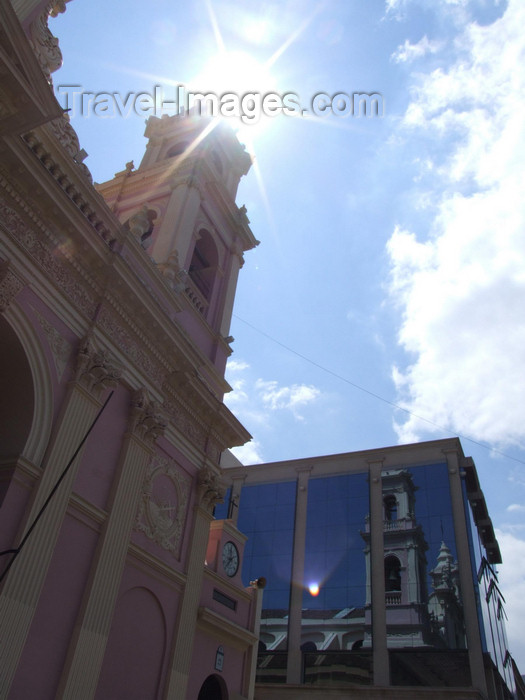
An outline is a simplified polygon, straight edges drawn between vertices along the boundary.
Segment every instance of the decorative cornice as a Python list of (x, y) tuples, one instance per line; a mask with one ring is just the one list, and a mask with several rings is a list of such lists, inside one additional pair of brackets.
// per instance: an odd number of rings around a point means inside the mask
[[(114, 246), (115, 232), (110, 229), (98, 214), (97, 209), (101, 202), (94, 203), (89, 201), (81, 187), (59, 162), (58, 158), (36, 133), (34, 130), (24, 135), (24, 141), (36, 157), (49, 172), (64, 192), (86, 219), (99, 237), (110, 247)], [(90, 187), (92, 179), (89, 170), (81, 161), (81, 151), (77, 150), (78, 139), (71, 126), (65, 118), (54, 119), (49, 128), (66, 153), (70, 156), (74, 166)], [(96, 197), (96, 189), (91, 192)]]
[(28, 225), (15, 210), (3, 202), (0, 202), (0, 220), (3, 227), (28, 254), (35, 264), (43, 270), (48, 278), (63, 291), (66, 297), (82, 312), (89, 318), (93, 316), (97, 303), (97, 299), (80, 268), (79, 264), (62, 255), (59, 241), (55, 240), (51, 232), (42, 222), (10, 184), (0, 176), (0, 184), (15, 200), (32, 222), (32, 226)]
[[(106, 304), (102, 304), (97, 319), (97, 326), (104, 330), (115, 344), (144, 374), (155, 386), (160, 387), (169, 371), (169, 367), (163, 365), (156, 353), (149, 345), (144, 342), (138, 329), (131, 324), (131, 320), (122, 312)], [(130, 326), (130, 331), (125, 327)]]

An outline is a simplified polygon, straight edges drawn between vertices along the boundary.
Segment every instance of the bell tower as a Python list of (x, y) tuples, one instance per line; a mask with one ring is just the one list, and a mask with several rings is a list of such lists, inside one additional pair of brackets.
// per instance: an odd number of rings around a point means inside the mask
[[(409, 471), (405, 469), (391, 469), (382, 473), (384, 556), (385, 600), (388, 642), (390, 647), (421, 646), (428, 644), (429, 626), (427, 604), (426, 569), (426, 552), (428, 548), (421, 526), (416, 522), (415, 513), (416, 489)], [(365, 639), (364, 646), (371, 646), (370, 632), (371, 626), (370, 529), (368, 521), (362, 536), (366, 543), (367, 598), (365, 610)]]
[(251, 158), (230, 127), (223, 121), (190, 113), (171, 116), (151, 117), (147, 120), (145, 134), (148, 140), (145, 154), (138, 168), (131, 162), (111, 180), (98, 186), (98, 190), (124, 226), (151, 258), (167, 285), (179, 298), (181, 308), (176, 318), (218, 370), (223, 374), (227, 358), (231, 352), (229, 332), (238, 274), (243, 264), (243, 253), (259, 244), (250, 229), (245, 206), (238, 207), (235, 202), (240, 179), (251, 167)]

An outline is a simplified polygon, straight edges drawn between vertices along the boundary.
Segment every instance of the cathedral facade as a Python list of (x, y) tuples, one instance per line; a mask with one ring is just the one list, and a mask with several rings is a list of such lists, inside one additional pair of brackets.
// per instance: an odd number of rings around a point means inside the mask
[[(247, 442), (250, 435), (223, 404), (225, 364), (230, 351), (229, 327), (236, 285), (245, 252), (257, 245), (244, 208), (235, 205), (238, 182), (251, 167), (251, 159), (228, 127), (186, 116), (150, 120), (146, 127), (147, 149), (137, 169), (130, 162), (114, 179), (96, 188), (83, 162), (80, 143), (51, 92), (51, 74), (60, 64), (59, 48), (47, 29), (49, 2), (2, 3), (2, 82), (0, 199), (0, 353), (2, 360), (0, 403), (0, 550), (1, 698), (21, 698), (244, 698), (253, 697), (259, 587), (242, 584), (239, 566), (245, 539), (231, 522), (213, 523), (213, 508), (222, 497), (220, 457), (225, 449)], [(55, 3), (52, 12), (64, 10), (63, 3)]]
[(251, 437), (222, 401), (229, 388), (223, 374), (231, 349), (230, 324), (238, 276), (246, 253), (257, 245), (244, 207), (236, 204), (238, 182), (250, 169), (251, 159), (227, 125), (190, 115), (148, 119), (146, 153), (138, 166), (130, 162), (108, 182), (94, 186), (77, 137), (53, 95), (51, 75), (61, 64), (60, 50), (47, 25), (49, 15), (65, 11), (65, 0), (10, 0), (0, 7), (0, 698), (51, 700), (245, 700), (350, 698), (510, 700), (514, 691), (513, 664), (505, 639), (503, 603), (495, 568), (501, 556), (473, 463), (456, 439), (248, 467), (237, 464), (229, 451)]

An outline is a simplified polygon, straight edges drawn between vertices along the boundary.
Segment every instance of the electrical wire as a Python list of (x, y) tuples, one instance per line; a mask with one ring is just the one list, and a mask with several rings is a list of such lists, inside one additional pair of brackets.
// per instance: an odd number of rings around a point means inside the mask
[[(402, 406), (354, 382), (306, 356), (283, 343), (234, 313), (234, 318), (241, 322), (277, 345), (306, 362), (326, 373), (362, 392), (390, 406), (432, 426), (445, 433), (451, 432), (439, 424), (423, 416), (421, 416)], [(525, 466), (525, 460), (510, 455), (490, 445), (478, 441), (473, 438), (454, 430), (453, 433), (463, 440), (468, 441), (483, 449), (497, 454), (505, 458), (516, 462)]]

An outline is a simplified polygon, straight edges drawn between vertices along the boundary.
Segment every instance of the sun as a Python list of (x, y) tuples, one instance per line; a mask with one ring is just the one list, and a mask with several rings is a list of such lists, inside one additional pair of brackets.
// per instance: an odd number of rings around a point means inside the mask
[(228, 120), (236, 131), (239, 139), (249, 148), (254, 138), (272, 120), (264, 113), (263, 102), (266, 95), (277, 94), (277, 81), (267, 65), (258, 60), (252, 55), (243, 51), (228, 51), (224, 49), (210, 57), (200, 72), (190, 83), (187, 88), (190, 94), (190, 107), (200, 103), (200, 109), (213, 116)]
[(192, 82), (196, 88), (204, 92), (213, 92), (219, 95), (226, 93), (233, 93), (241, 96), (246, 93), (258, 92), (263, 94), (275, 89), (276, 83), (267, 66), (259, 61), (254, 56), (242, 51), (229, 51), (223, 50), (209, 59), (202, 70)]

